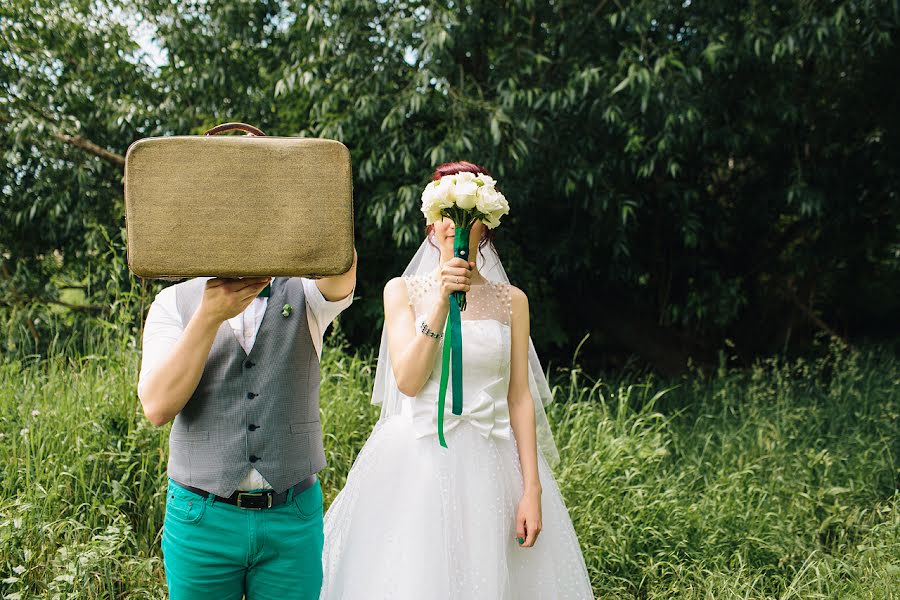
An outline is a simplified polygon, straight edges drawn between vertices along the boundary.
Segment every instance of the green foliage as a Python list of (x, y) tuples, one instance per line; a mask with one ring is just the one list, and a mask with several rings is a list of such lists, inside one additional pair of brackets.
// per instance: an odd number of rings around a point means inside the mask
[[(592, 381), (576, 368), (557, 390), (551, 417), (563, 461), (557, 473), (593, 573), (601, 580), (599, 597), (698, 598), (719, 597), (890, 597), (899, 580), (896, 567), (871, 568), (876, 555), (885, 557), (900, 548), (897, 513), (896, 458), (900, 449), (898, 426), (897, 365), (876, 352), (850, 352), (837, 342), (819, 360), (786, 362), (776, 358), (758, 361), (749, 372), (723, 369), (706, 374), (696, 371), (665, 388), (660, 382)], [(869, 574), (858, 579), (861, 568)]]
[[(766, 359), (747, 372), (720, 368), (667, 380), (622, 374), (613, 380), (592, 380), (579, 367), (553, 372), (555, 400), (548, 414), (562, 458), (555, 474), (573, 521), (597, 598), (892, 598), (900, 581), (900, 509), (896, 486), (900, 409), (900, 362), (875, 348), (853, 353), (836, 344), (815, 361)], [(54, 349), (49, 357), (0, 361), (0, 594), (8, 598), (166, 598), (159, 543), (165, 505), (168, 426), (155, 427), (144, 417), (135, 393), (139, 353), (121, 345), (128, 332), (98, 336), (85, 344), (93, 352), (81, 357), (73, 347)], [(369, 402), (374, 363), (372, 355), (351, 354), (332, 335), (324, 348), (321, 406), (328, 466), (321, 474), (327, 505), (333, 501), (379, 414)]]
[[(19, 327), (37, 315), (29, 300), (57, 301), (59, 285), (91, 285), (84, 302), (104, 304), (103, 279), (126, 282), (128, 272), (109, 269), (101, 228), (120, 254), (124, 252), (120, 164), (54, 134), (77, 135), (119, 155), (139, 136), (202, 132), (208, 126), (231, 120), (249, 121), (271, 134), (333, 137), (349, 145), (354, 166), (361, 298), (345, 321), (346, 334), (355, 342), (374, 342), (371, 325), (380, 319), (381, 286), (401, 269), (423, 233), (418, 197), (433, 167), (446, 160), (468, 159), (484, 165), (496, 176), (513, 209), (498, 232), (498, 244), (512, 278), (531, 298), (533, 333), (545, 355), (567, 356), (586, 330), (593, 332), (583, 352), (594, 363), (631, 353), (665, 371), (683, 369), (688, 355), (710, 362), (726, 337), (740, 359), (809, 342), (814, 329), (830, 329), (855, 338), (895, 333), (900, 295), (900, 116), (900, 80), (896, 77), (899, 1), (793, 2), (579, 2), (412, 2), (338, 0), (304, 3), (270, 0), (35, 2), (13, 1), (0, 8), (6, 47), (0, 47), (0, 135), (4, 150), (0, 188), (0, 255), (4, 257), (0, 319)], [(146, 64), (123, 20), (138, 19), (154, 29), (168, 60), (157, 69)]]

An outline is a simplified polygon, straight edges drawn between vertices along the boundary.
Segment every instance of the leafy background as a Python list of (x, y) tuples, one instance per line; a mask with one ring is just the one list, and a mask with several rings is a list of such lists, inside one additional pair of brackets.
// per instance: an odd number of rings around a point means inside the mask
[(532, 297), (534, 339), (548, 358), (569, 357), (588, 332), (580, 353), (588, 366), (619, 366), (630, 359), (668, 373), (683, 371), (688, 360), (712, 361), (725, 338), (736, 361), (776, 351), (805, 349), (816, 330), (853, 340), (892, 338), (900, 324), (900, 206), (897, 195), (900, 154), (897, 1), (813, 2), (526, 1), (422, 2), (351, 0), (312, 2), (215, 0), (172, 2), (159, 0), (37, 1), (9, 0), (0, 9), (4, 34), (0, 51), (0, 143), (1, 318), (10, 328), (29, 328), (35, 350), (47, 345), (41, 325), (65, 315), (77, 331), (79, 317), (109, 314), (111, 290), (139, 287), (150, 300), (158, 282), (136, 282), (115, 254), (124, 256), (122, 157), (130, 143), (145, 136), (197, 133), (231, 119), (253, 123), (270, 134), (332, 137), (344, 142), (352, 152), (360, 262), (359, 303), (341, 321), (353, 344), (371, 345), (384, 282), (401, 270), (424, 233), (418, 196), (432, 169), (444, 160), (469, 159), (485, 166), (498, 178), (514, 209), (499, 231), (498, 245), (513, 280)]

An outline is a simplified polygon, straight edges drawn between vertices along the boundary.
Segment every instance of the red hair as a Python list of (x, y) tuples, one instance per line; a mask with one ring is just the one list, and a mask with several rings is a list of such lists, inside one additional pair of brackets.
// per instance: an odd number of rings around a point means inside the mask
[(473, 163), (465, 161), (450, 162), (439, 165), (432, 174), (432, 180), (435, 181), (444, 176), (457, 174), (461, 172), (470, 172), (474, 174), (482, 174), (491, 175), (486, 169)]
[[(438, 166), (432, 174), (432, 181), (436, 181), (447, 175), (454, 175), (463, 172), (469, 172), (475, 174), (480, 174), (491, 175), (485, 168), (473, 163), (466, 161), (457, 161), (444, 163)], [(493, 243), (495, 236), (494, 230), (485, 226), (479, 244), (479, 249), (489, 243)], [(433, 231), (433, 225), (426, 226), (426, 233), (430, 240)]]

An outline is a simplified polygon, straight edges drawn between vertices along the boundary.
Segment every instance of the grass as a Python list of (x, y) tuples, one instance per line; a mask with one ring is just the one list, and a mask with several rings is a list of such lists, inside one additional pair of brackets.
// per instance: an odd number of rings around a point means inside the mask
[[(556, 474), (577, 531), (597, 598), (900, 598), (900, 502), (897, 458), (900, 445), (900, 360), (873, 349), (857, 352), (833, 346), (816, 360), (765, 360), (747, 371), (694, 372), (674, 382), (624, 373), (611, 380), (593, 380), (575, 367), (554, 373), (556, 401), (548, 412), (562, 459)], [(154, 428), (143, 416), (135, 391), (139, 352), (111, 328), (80, 344), (78, 353), (61, 344), (44, 357), (7, 357), (0, 365), (0, 595), (4, 598), (164, 598), (166, 594), (159, 543), (164, 512), (168, 426)], [(328, 466), (321, 474), (328, 504), (332, 500), (379, 413), (369, 402), (374, 360), (330, 344), (323, 357), (322, 408)]]

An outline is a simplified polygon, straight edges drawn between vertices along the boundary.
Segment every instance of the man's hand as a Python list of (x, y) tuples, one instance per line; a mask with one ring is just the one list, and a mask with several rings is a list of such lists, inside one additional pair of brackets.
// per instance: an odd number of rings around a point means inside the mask
[(201, 303), (197, 313), (215, 323), (220, 323), (241, 313), (267, 284), (271, 281), (271, 277), (249, 277), (240, 279), (222, 278), (212, 278), (206, 281), (206, 285)]

